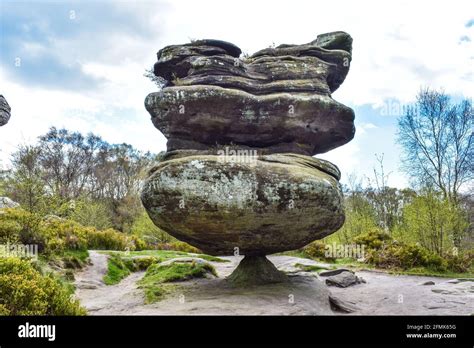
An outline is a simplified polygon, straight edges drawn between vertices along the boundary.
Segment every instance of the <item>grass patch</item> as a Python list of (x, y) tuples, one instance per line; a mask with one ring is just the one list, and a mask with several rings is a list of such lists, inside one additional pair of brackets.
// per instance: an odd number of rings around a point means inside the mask
[(224, 259), (218, 257), (205, 254), (197, 254), (196, 257), (201, 258), (207, 261), (216, 262), (220, 262), (224, 263), (226, 262), (230, 262), (230, 260)]
[(161, 299), (170, 289), (169, 284), (164, 284), (166, 283), (182, 281), (194, 278), (204, 278), (208, 272), (216, 276), (218, 276), (213, 266), (205, 263), (206, 264), (191, 262), (189, 263), (174, 263), (167, 265), (154, 264), (149, 267), (143, 279), (138, 282), (139, 286), (144, 290), (147, 303), (155, 302)]
[(89, 257), (89, 252), (86, 250), (66, 250), (68, 251), (64, 251), (61, 257), (63, 260), (65, 267), (68, 268), (77, 269), (82, 268), (87, 264)]
[[(152, 265), (168, 260), (183, 257), (196, 257), (201, 258), (207, 261), (220, 262), (230, 262), (227, 260), (204, 254), (191, 254), (186, 252), (166, 250), (146, 250), (144, 251), (131, 251), (127, 252), (119, 251), (103, 251), (102, 253), (109, 255), (107, 272), (103, 279), (106, 285), (113, 285), (118, 283), (132, 272), (147, 270)], [(179, 271), (178, 269), (174, 271)]]
[(108, 267), (106, 275), (103, 278), (104, 283), (107, 285), (113, 285), (119, 283), (120, 281), (131, 273), (130, 269), (126, 265), (120, 256), (114, 255), (109, 257), (108, 262)]
[(166, 250), (144, 250), (142, 251), (131, 251), (127, 252), (121, 251), (103, 251), (110, 255), (119, 255), (122, 257), (145, 256), (151, 256), (159, 259), (163, 261), (175, 258), (182, 257), (196, 257), (201, 258), (207, 261), (216, 262), (231, 262), (228, 260), (217, 257), (205, 254), (194, 254), (180, 251)]

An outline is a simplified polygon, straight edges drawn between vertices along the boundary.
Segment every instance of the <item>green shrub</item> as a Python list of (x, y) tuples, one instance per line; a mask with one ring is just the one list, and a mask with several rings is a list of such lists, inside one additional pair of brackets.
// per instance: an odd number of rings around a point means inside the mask
[(2, 218), (2, 215), (0, 215), (0, 243), (3, 244), (11, 243), (15, 243), (19, 242), (19, 237), (21, 230), (22, 226), (18, 222), (5, 219)]
[(18, 208), (13, 208), (11, 209), (3, 209), (0, 213), (0, 243), (4, 244), (8, 242), (12, 243), (33, 244), (39, 244), (38, 250), (42, 250), (44, 246), (43, 239), (42, 239), (38, 230), (38, 226), (41, 220), (39, 216), (30, 213)]
[(87, 238), (88, 236), (87, 244), (88, 248), (92, 249), (103, 250), (133, 250), (135, 249), (134, 245), (128, 237), (123, 233), (116, 231), (112, 229), (108, 229), (103, 231), (94, 230), (89, 232)]
[(412, 244), (406, 244), (393, 242), (378, 249), (371, 249), (368, 251), (366, 261), (379, 267), (384, 268), (394, 268), (405, 269), (405, 270), (417, 267), (424, 267), (438, 271), (445, 271), (447, 268), (447, 264), (445, 260), (436, 254), (418, 245)]
[(312, 258), (315, 258), (328, 261), (332, 261), (336, 259), (335, 258), (326, 256), (326, 245), (323, 241), (319, 240), (316, 240), (305, 246), (302, 250), (305, 254)]
[(155, 225), (145, 210), (135, 220), (131, 228), (132, 233), (140, 238), (144, 240), (150, 245), (154, 245), (162, 243), (169, 243), (175, 241), (175, 238), (170, 235)]
[(31, 262), (17, 258), (0, 258), (0, 315), (85, 315), (85, 310), (81, 308), (79, 302), (71, 299), (71, 292), (60, 280), (51, 275), (43, 275), (36, 269), (32, 266)]
[(85, 227), (73, 221), (51, 216), (42, 220), (38, 227), (39, 233), (43, 241), (45, 252), (48, 253), (60, 253), (66, 250), (82, 250), (87, 248), (88, 234), (94, 230), (93, 228)]
[(33, 213), (27, 212), (21, 209), (4, 209), (0, 215), (0, 243), (13, 242), (18, 242), (24, 244), (37, 244), (39, 251), (49, 255), (62, 253), (66, 250), (84, 250), (88, 249), (111, 250), (138, 250), (146, 248), (146, 243), (138, 237), (120, 232), (110, 228), (102, 231), (98, 230), (93, 227), (86, 227), (74, 221), (65, 219), (52, 215), (42, 218)]
[(97, 201), (93, 201), (88, 199), (80, 199), (75, 202), (74, 208), (68, 213), (68, 218), (75, 221), (84, 226), (90, 226), (95, 228), (99, 230), (103, 230), (111, 227), (112, 225), (111, 219), (110, 217), (112, 213), (109, 209), (106, 204)]
[(474, 258), (474, 251), (470, 249), (470, 251), (462, 253), (456, 255), (448, 254), (444, 257), (447, 263), (447, 267), (450, 271), (458, 273), (470, 272), (473, 268)]
[(391, 241), (393, 239), (387, 233), (382, 230), (378, 228), (372, 228), (370, 231), (364, 232), (360, 234), (353, 239), (355, 244), (365, 245), (369, 249), (379, 249), (386, 243)]

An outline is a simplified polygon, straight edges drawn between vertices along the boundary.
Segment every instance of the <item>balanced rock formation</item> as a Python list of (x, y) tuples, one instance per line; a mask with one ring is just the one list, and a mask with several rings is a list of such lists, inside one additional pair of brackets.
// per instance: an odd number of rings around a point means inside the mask
[(0, 126), (2, 126), (9, 122), (10, 117), (10, 113), (11, 109), (5, 98), (4, 99), (3, 95), (0, 95)]
[(342, 31), (318, 36), (313, 42), (302, 45), (283, 45), (262, 50), (247, 58), (240, 59), (241, 50), (233, 44), (216, 40), (200, 40), (188, 44), (168, 46), (159, 51), (153, 73), (164, 81), (164, 88), (147, 96), (145, 104), (154, 124), (168, 139), (165, 159), (151, 170), (142, 192), (142, 201), (154, 224), (178, 238), (212, 255), (244, 254), (245, 258), (229, 279), (235, 283), (260, 283), (280, 281), (286, 278), (264, 257), (268, 254), (300, 248), (314, 240), (322, 238), (338, 230), (344, 222), (343, 199), (339, 183), (340, 173), (336, 166), (326, 161), (310, 157), (347, 143), (355, 135), (353, 110), (332, 99), (331, 94), (345, 80), (351, 59), (351, 37)]

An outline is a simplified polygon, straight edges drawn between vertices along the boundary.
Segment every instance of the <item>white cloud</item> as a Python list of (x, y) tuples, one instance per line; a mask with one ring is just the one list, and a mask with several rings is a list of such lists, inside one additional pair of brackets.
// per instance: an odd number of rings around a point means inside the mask
[[(62, 62), (78, 63), (84, 74), (104, 80), (98, 89), (76, 92), (33, 88), (10, 80), (0, 71), (1, 91), (12, 106), (12, 121), (0, 130), (0, 158), (5, 159), (18, 143), (32, 141), (52, 126), (97, 133), (110, 142), (127, 142), (143, 150), (159, 151), (165, 149), (166, 139), (153, 126), (143, 105), (144, 97), (157, 88), (142, 76), (145, 68), (153, 64), (157, 50), (166, 45), (184, 43), (193, 38), (214, 38), (234, 42), (245, 52), (251, 53), (274, 43), (304, 43), (314, 40), (317, 34), (338, 30), (348, 31), (354, 39), (352, 67), (345, 82), (333, 96), (345, 105), (382, 104), (385, 99), (392, 98), (405, 102), (411, 101), (421, 85), (444, 88), (449, 93), (473, 96), (473, 69), (474, 27), (464, 26), (472, 18), (473, 6), (470, 0), (458, 0), (455, 6), (444, 1), (355, 1), (351, 0), (317, 1), (244, 0), (227, 2), (207, 0), (195, 1), (174, 0), (159, 4), (147, 1), (115, 3), (120, 12), (126, 13), (144, 28), (151, 28), (155, 32), (145, 36), (117, 29), (121, 24), (97, 35), (84, 26), (83, 33), (74, 39), (50, 37), (50, 48)], [(393, 145), (394, 131), (372, 121), (359, 123), (355, 139), (350, 143), (321, 156), (335, 162), (346, 175), (352, 172), (369, 173), (374, 163), (374, 152), (385, 152), (390, 170), (394, 171), (394, 185), (406, 185), (406, 180), (397, 171), (398, 151)], [(24, 42), (23, 50), (33, 55), (41, 53), (42, 47), (34, 42)], [(97, 22), (106, 14), (97, 12)], [(462, 36), (472, 39), (460, 42)], [(46, 18), (40, 21), (47, 27)], [(29, 23), (22, 24), (26, 29)]]

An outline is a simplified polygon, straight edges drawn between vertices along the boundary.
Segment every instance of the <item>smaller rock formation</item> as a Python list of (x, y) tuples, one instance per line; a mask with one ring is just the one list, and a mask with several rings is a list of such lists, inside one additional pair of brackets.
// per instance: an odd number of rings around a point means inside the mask
[(340, 273), (335, 275), (329, 276), (326, 280), (326, 284), (329, 286), (334, 286), (346, 288), (347, 287), (366, 282), (361, 278), (356, 276), (353, 272), (349, 271), (344, 271)]
[(4, 95), (0, 95), (0, 126), (2, 126), (9, 122), (11, 109), (6, 99), (2, 96)]
[(9, 198), (7, 197), (0, 197), (0, 209), (16, 208), (20, 206), (20, 205)]

